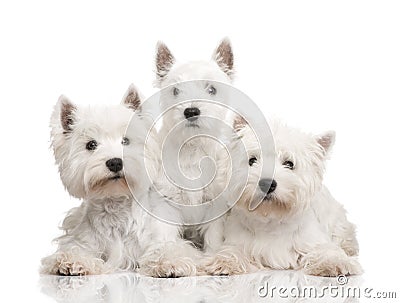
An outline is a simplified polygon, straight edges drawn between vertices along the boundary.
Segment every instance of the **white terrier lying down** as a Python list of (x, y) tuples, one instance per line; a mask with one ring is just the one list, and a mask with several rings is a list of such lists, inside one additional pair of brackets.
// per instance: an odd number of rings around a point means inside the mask
[[(137, 199), (150, 199), (149, 189), (151, 185), (147, 178), (143, 160), (144, 154), (144, 140), (147, 134), (145, 125), (152, 122), (141, 115), (141, 101), (135, 88), (131, 86), (121, 105), (109, 106), (77, 106), (61, 95), (51, 119), (52, 146), (63, 184), (71, 195), (83, 200), (81, 206), (72, 209), (62, 223), (63, 236), (57, 238), (58, 248), (56, 253), (42, 260), (41, 272), (46, 274), (75, 275), (101, 274), (111, 272), (136, 269), (140, 258), (150, 247), (153, 242), (166, 241), (170, 238), (175, 239), (174, 228), (153, 218), (144, 211), (134, 200), (128, 186), (133, 187)], [(130, 132), (124, 137), (128, 125), (133, 115), (136, 110), (134, 125), (135, 132)], [(147, 148), (152, 149), (151, 139)], [(124, 169), (128, 165), (136, 169)], [(124, 146), (124, 160), (121, 159)]]
[[(244, 142), (249, 155), (244, 155), (241, 167), (250, 166), (249, 182), (237, 203), (226, 216), (214, 222), (207, 231), (206, 238), (221, 234), (220, 242), (206, 242), (208, 255), (203, 261), (205, 273), (216, 275), (235, 274), (250, 272), (260, 268), (285, 269), (303, 269), (307, 274), (323, 276), (354, 275), (362, 273), (362, 269), (355, 256), (358, 254), (358, 244), (356, 238), (354, 225), (347, 221), (344, 207), (336, 201), (322, 183), (325, 164), (335, 140), (335, 132), (328, 132), (318, 136), (310, 135), (277, 122), (271, 125), (276, 150), (275, 159), (275, 174), (272, 180), (260, 175), (260, 166), (270, 155), (262, 155), (253, 131), (243, 120), (237, 119), (236, 124), (239, 136)], [(254, 200), (263, 202), (253, 211), (249, 211), (249, 205)], [(240, 170), (231, 173), (233, 178), (247, 178)], [(236, 198), (241, 193), (233, 193), (232, 200)], [(225, 159), (228, 167), (229, 160)]]

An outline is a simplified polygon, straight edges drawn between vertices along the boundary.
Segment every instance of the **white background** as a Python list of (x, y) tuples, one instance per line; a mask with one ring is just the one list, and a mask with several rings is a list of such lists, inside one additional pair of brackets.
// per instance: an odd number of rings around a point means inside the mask
[(77, 103), (118, 103), (129, 84), (133, 81), (147, 97), (156, 90), (152, 86), (156, 40), (163, 40), (178, 59), (208, 59), (221, 38), (228, 36), (233, 44), (237, 72), (236, 85), (254, 100), (265, 114), (280, 116), (290, 124), (315, 133), (331, 129), (337, 130), (337, 140), (326, 176), (326, 183), (337, 199), (345, 205), (351, 220), (357, 224), (366, 283), (375, 288), (393, 289), (399, 268), (399, 166), (400, 38), (400, 5), (398, 1), (287, 1), (261, 2), (245, 1), (237, 5), (230, 1), (165, 1), (2, 1), (0, 5), (0, 56), (1, 206), (0, 212), (1, 236), (1, 302), (54, 302), (41, 294), (37, 285), (40, 258), (53, 251), (50, 240), (59, 234), (57, 227), (66, 211), (79, 203), (65, 192), (59, 178), (49, 146), (49, 117), (59, 95), (64, 93)]

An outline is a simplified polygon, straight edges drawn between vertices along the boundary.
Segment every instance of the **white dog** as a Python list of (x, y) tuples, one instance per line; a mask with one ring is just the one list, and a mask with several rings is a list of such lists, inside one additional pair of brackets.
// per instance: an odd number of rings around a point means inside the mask
[[(361, 274), (362, 270), (355, 256), (358, 254), (358, 245), (355, 234), (355, 227), (346, 218), (345, 210), (331, 195), (328, 190), (322, 183), (325, 164), (335, 140), (335, 132), (327, 132), (317, 136), (307, 134), (278, 122), (272, 123), (271, 128), (275, 143), (275, 173), (273, 179), (269, 176), (260, 176), (261, 161), (269, 161), (271, 155), (263, 154), (253, 130), (240, 118), (236, 123), (236, 128), (246, 147), (249, 155), (243, 155), (240, 167), (250, 166), (248, 183), (241, 196), (240, 193), (233, 193), (232, 199), (236, 199), (237, 194), (241, 197), (228, 215), (212, 224), (207, 233), (214, 235), (222, 235), (219, 243), (212, 243), (207, 249), (212, 255), (205, 263), (205, 272), (212, 274), (231, 274), (247, 272), (264, 267), (275, 269), (304, 269), (307, 274), (329, 276)], [(245, 179), (244, 170), (232, 172), (234, 180)], [(249, 205), (255, 201), (260, 203), (254, 211), (249, 211)]]
[[(205, 157), (215, 158), (216, 153), (219, 149), (219, 143), (206, 136), (196, 136), (200, 134), (211, 134), (218, 139), (224, 139), (226, 134), (221, 131), (220, 122), (227, 120), (228, 109), (220, 105), (229, 104), (229, 90), (224, 84), (231, 83), (233, 75), (233, 55), (229, 40), (224, 39), (216, 49), (211, 60), (205, 61), (194, 61), (183, 63), (177, 62), (165, 44), (159, 42), (157, 48), (156, 62), (157, 74), (156, 85), (161, 88), (160, 105), (162, 112), (162, 124), (159, 134), (159, 142), (166, 147), (164, 140), (179, 147), (179, 168), (187, 178), (196, 178), (202, 173), (198, 162)], [(208, 188), (197, 190), (181, 190), (166, 180), (160, 187), (165, 195), (175, 201), (187, 205), (195, 205), (203, 203), (206, 197), (206, 200), (211, 198), (206, 196), (212, 194), (203, 192)]]
[[(98, 274), (126, 270), (133, 270), (138, 267), (139, 258), (150, 248), (153, 242), (164, 241), (170, 237), (175, 238), (174, 229), (147, 214), (134, 199), (140, 200), (152, 198), (149, 189), (152, 183), (145, 177), (144, 156), (144, 140), (147, 135), (147, 125), (152, 123), (141, 112), (141, 103), (138, 92), (131, 86), (121, 105), (109, 106), (77, 106), (61, 95), (51, 118), (51, 134), (55, 157), (63, 184), (71, 195), (83, 200), (81, 206), (72, 209), (63, 222), (62, 229), (65, 234), (57, 239), (58, 249), (56, 253), (42, 260), (41, 272), (46, 274), (77, 275)], [(126, 132), (129, 122), (134, 123), (134, 132)], [(130, 193), (133, 188), (135, 197)]]
[[(162, 89), (160, 93), (160, 105), (162, 112), (162, 125), (158, 135), (158, 141), (166, 157), (160, 160), (160, 166), (159, 175), (154, 177), (155, 185), (159, 193), (173, 203), (189, 206), (199, 205), (212, 199), (216, 193), (207, 183), (208, 178), (201, 179), (199, 176), (211, 175), (215, 167), (204, 162), (200, 165), (201, 160), (208, 157), (215, 159), (219, 143), (203, 134), (210, 134), (218, 139), (223, 137), (219, 124), (226, 120), (226, 108), (212, 101), (226, 104), (229, 94), (223, 83), (231, 83), (233, 75), (233, 54), (229, 41), (225, 39), (219, 45), (210, 61), (195, 61), (183, 63), (178, 63), (166, 45), (160, 42), (157, 46), (156, 63), (156, 86)], [(177, 247), (179, 240), (174, 243), (159, 243), (152, 253), (146, 254), (141, 270), (144, 274), (161, 277), (168, 276), (186, 276), (196, 274), (196, 260), (200, 258), (199, 251), (189, 242), (184, 245)], [(187, 227), (195, 221), (201, 222), (203, 213), (194, 211), (181, 211), (179, 221), (174, 223), (179, 238), (183, 237), (192, 241), (198, 246), (202, 245), (197, 228)], [(190, 181), (198, 182), (195, 187), (183, 185), (186, 181)], [(176, 178), (170, 176), (177, 174), (182, 174)]]

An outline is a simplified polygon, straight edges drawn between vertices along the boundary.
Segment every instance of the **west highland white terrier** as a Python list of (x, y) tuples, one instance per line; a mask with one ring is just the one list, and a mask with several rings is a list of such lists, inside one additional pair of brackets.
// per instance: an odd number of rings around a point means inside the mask
[[(57, 252), (42, 260), (41, 272), (46, 274), (67, 275), (81, 275), (98, 274), (137, 269), (140, 257), (151, 247), (152, 242), (165, 241), (170, 237), (176, 238), (175, 229), (171, 231), (169, 226), (155, 219), (146, 212), (142, 208), (135, 200), (151, 199), (150, 191), (151, 183), (147, 177), (144, 158), (145, 142), (147, 135), (147, 125), (152, 123), (145, 114), (142, 114), (140, 97), (134, 86), (130, 87), (121, 104), (113, 106), (77, 106), (64, 96), (60, 97), (51, 118), (51, 135), (55, 158), (63, 184), (70, 195), (83, 200), (81, 206), (71, 209), (61, 225), (64, 235), (56, 239), (58, 243)], [(129, 123), (133, 124), (134, 132), (127, 130)], [(152, 151), (152, 143), (148, 141), (148, 149)], [(154, 205), (163, 203), (154, 201)], [(136, 194), (133, 198), (132, 191)]]
[[(205, 61), (192, 61), (184, 63), (177, 62), (167, 46), (160, 41), (157, 46), (156, 63), (157, 74), (156, 85), (162, 89), (160, 97), (160, 105), (162, 113), (162, 124), (159, 134), (159, 140), (162, 142), (167, 139), (174, 142), (180, 149), (179, 163), (181, 171), (189, 178), (196, 178), (200, 173), (199, 161), (205, 157), (214, 157), (219, 143), (206, 136), (195, 136), (204, 133), (212, 132), (215, 138), (222, 138), (223, 135), (218, 127), (220, 121), (226, 121), (228, 109), (221, 105), (229, 103), (229, 92), (226, 88), (226, 84), (232, 83), (233, 73), (233, 52), (229, 41), (225, 38), (215, 50), (211, 60)], [(181, 196), (173, 200), (179, 200), (185, 204), (201, 204), (205, 195), (202, 189), (197, 191), (180, 191), (173, 193), (168, 193), (166, 196), (177, 195)], [(182, 140), (191, 139), (182, 146)], [(168, 190), (176, 187), (167, 186)]]
[[(275, 143), (275, 155), (264, 154), (251, 127), (242, 119), (236, 119), (236, 128), (249, 154), (242, 156), (242, 162), (239, 166), (243, 168), (250, 166), (249, 175), (244, 176), (245, 169), (230, 173), (235, 181), (248, 177), (248, 184), (242, 193), (233, 193), (232, 200), (240, 197), (237, 203), (226, 216), (214, 222), (206, 232), (218, 236), (220, 241), (209, 243), (207, 249), (211, 256), (205, 260), (205, 271), (210, 274), (234, 274), (248, 272), (261, 268), (284, 269), (303, 269), (308, 274), (322, 276), (353, 275), (362, 273), (361, 267), (357, 260), (358, 248), (355, 232), (355, 226), (348, 221), (343, 206), (336, 201), (322, 183), (325, 166), (335, 140), (335, 132), (327, 132), (317, 136), (304, 133), (295, 128), (291, 128), (276, 120), (270, 125)], [(272, 161), (274, 157), (275, 173), (273, 179), (269, 176), (260, 176), (260, 171), (263, 161)], [(250, 205), (255, 201), (260, 204), (251, 212)]]
[[(172, 54), (165, 44), (159, 42), (157, 47), (156, 64), (157, 74), (156, 85), (162, 89), (160, 105), (163, 112), (162, 121), (162, 126), (159, 133), (159, 140), (162, 142), (168, 138), (170, 144), (176, 144), (179, 148), (179, 168), (187, 178), (197, 178), (202, 172), (199, 164), (202, 158), (209, 157), (214, 159), (219, 146), (218, 142), (206, 136), (195, 136), (199, 134), (212, 133), (215, 138), (223, 139), (225, 134), (221, 132), (220, 122), (227, 119), (227, 109), (220, 105), (229, 103), (229, 93), (224, 84), (232, 82), (234, 71), (234, 60), (231, 45), (228, 39), (223, 39), (215, 50), (211, 60), (205, 61), (192, 61), (184, 63), (177, 62)], [(197, 205), (212, 198), (213, 194), (206, 187), (199, 190), (192, 190), (180, 189), (166, 180), (160, 187), (164, 194), (176, 202), (188, 205)]]
[[(216, 168), (212, 165), (204, 167), (199, 163), (206, 158), (215, 159), (219, 143), (212, 139), (207, 134), (217, 138), (222, 137), (220, 124), (225, 123), (227, 110), (223, 105), (227, 103), (229, 93), (225, 87), (227, 83), (231, 83), (233, 75), (233, 55), (230, 43), (226, 38), (218, 45), (210, 61), (194, 61), (183, 63), (177, 62), (171, 52), (165, 44), (159, 42), (157, 46), (156, 63), (156, 80), (155, 85), (160, 88), (160, 106), (162, 113), (162, 124), (158, 134), (158, 140), (162, 151), (161, 155), (166, 154), (166, 158), (160, 159), (160, 175), (154, 178), (155, 186), (160, 194), (173, 203), (188, 206), (199, 205), (214, 198), (215, 190), (211, 190), (206, 177), (200, 180), (199, 176), (213, 175), (206, 173)], [(186, 276), (196, 274), (196, 262), (200, 257), (199, 252), (191, 243), (201, 247), (201, 238), (197, 227), (189, 227), (202, 220), (203, 213), (191, 210), (187, 212), (181, 211), (179, 222), (174, 222), (178, 238), (183, 237), (191, 241), (185, 245), (177, 240), (167, 243), (159, 243), (158, 248), (146, 255), (141, 271), (147, 275), (162, 277), (169, 276)], [(197, 186), (185, 185), (185, 181), (189, 182), (199, 180)], [(177, 179), (170, 176), (178, 174), (182, 174)], [(171, 163), (178, 164), (171, 168)]]

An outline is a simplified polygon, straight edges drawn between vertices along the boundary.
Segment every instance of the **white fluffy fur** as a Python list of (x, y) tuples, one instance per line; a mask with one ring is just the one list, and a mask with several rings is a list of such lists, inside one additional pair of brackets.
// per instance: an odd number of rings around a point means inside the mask
[[(204, 82), (184, 82), (192, 80), (210, 80), (230, 84), (233, 72), (232, 67), (233, 58), (229, 41), (223, 40), (215, 52), (212, 59), (208, 61), (195, 61), (183, 63), (176, 62), (171, 52), (163, 43), (158, 43), (156, 59), (157, 75), (156, 85), (162, 89), (160, 104), (162, 111), (169, 110), (163, 114), (162, 125), (158, 137), (161, 146), (168, 133), (184, 118), (184, 110), (188, 107), (198, 107), (201, 112), (200, 118), (180, 129), (180, 134), (169, 139), (180, 146), (180, 140), (191, 135), (194, 129), (206, 130), (213, 130), (214, 134), (218, 137), (213, 123), (201, 117), (212, 117), (223, 122), (226, 117), (226, 111), (218, 105), (200, 101), (195, 101), (188, 103), (176, 105), (177, 97), (184, 101), (186, 96), (194, 96), (200, 99), (214, 100), (224, 103), (227, 99), (218, 83), (212, 82), (217, 92), (213, 97), (208, 91), (209, 85), (203, 86)], [(183, 229), (183, 224), (188, 221), (186, 217), (194, 214), (180, 214), (182, 225), (175, 225), (177, 237), (174, 242), (164, 243), (160, 242), (151, 253), (145, 256), (141, 270), (145, 274), (156, 276), (188, 276), (196, 273), (196, 262), (200, 257), (200, 252), (194, 248), (190, 242), (180, 241), (184, 233), (191, 240), (198, 242), (196, 227), (192, 229)], [(200, 160), (205, 157), (215, 159), (219, 144), (207, 138), (196, 138), (183, 146), (180, 152), (179, 163), (183, 174), (189, 178), (195, 178), (201, 173), (199, 167)], [(160, 162), (160, 170), (155, 182), (158, 190), (172, 202), (187, 205), (198, 205), (212, 198), (213, 192), (205, 188), (195, 191), (189, 191), (181, 189), (172, 184), (165, 175)], [(174, 95), (174, 88), (179, 88), (179, 95)]]
[[(170, 230), (169, 226), (155, 219), (144, 211), (134, 199), (128, 186), (133, 187), (136, 199), (140, 200), (153, 198), (149, 189), (151, 184), (148, 178), (144, 177), (146, 173), (143, 160), (145, 139), (147, 134), (145, 125), (152, 122), (140, 112), (140, 99), (135, 87), (131, 86), (121, 105), (109, 106), (77, 106), (61, 95), (51, 118), (51, 134), (54, 153), (62, 181), (68, 192), (73, 196), (83, 200), (81, 206), (71, 209), (62, 224), (63, 235), (57, 239), (58, 245), (57, 252), (42, 260), (41, 273), (67, 275), (80, 275), (97, 274), (136, 269), (139, 264), (139, 259), (152, 247), (152, 243), (165, 240), (169, 238), (176, 239), (175, 229)], [(113, 158), (122, 158), (123, 149), (122, 140), (125, 135), (129, 140), (129, 144), (124, 146), (123, 165), (129, 162), (131, 169), (112, 172), (106, 165), (106, 161)], [(136, 109), (135, 132), (125, 133), (133, 113)], [(86, 144), (92, 140), (96, 140), (99, 146), (94, 150), (86, 150)], [(150, 138), (146, 143), (149, 150), (156, 150), (154, 141)], [(163, 203), (160, 201), (153, 201), (155, 205)]]
[[(268, 160), (269, 155), (262, 155), (253, 131), (248, 125), (239, 131), (249, 154), (243, 156), (241, 167), (249, 166), (249, 158), (256, 157), (258, 161), (251, 166), (248, 185), (235, 206), (227, 216), (212, 223), (206, 234), (206, 238), (214, 241), (206, 241), (208, 256), (204, 262), (204, 272), (211, 274), (233, 274), (253, 271), (259, 268), (286, 269), (304, 269), (307, 274), (326, 276), (336, 276), (340, 274), (360, 274), (362, 270), (355, 256), (358, 254), (358, 245), (355, 234), (355, 227), (347, 220), (343, 206), (336, 201), (322, 183), (326, 160), (334, 142), (335, 134), (331, 131), (318, 136), (310, 135), (276, 121), (270, 124), (275, 142), (275, 179), (277, 183), (276, 190), (267, 196), (258, 186), (261, 163)], [(255, 199), (263, 202), (253, 211), (249, 211), (249, 205)], [(232, 172), (233, 178), (246, 178), (241, 171)], [(282, 163), (288, 160), (294, 162), (294, 170), (290, 169)], [(239, 193), (232, 193), (234, 198)]]

